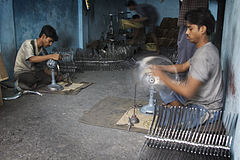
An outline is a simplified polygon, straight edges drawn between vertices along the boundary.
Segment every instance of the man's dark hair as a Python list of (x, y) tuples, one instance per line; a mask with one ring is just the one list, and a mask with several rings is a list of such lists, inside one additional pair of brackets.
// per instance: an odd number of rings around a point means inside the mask
[(185, 20), (187, 20), (190, 24), (194, 24), (199, 26), (197, 27), (206, 26), (207, 30), (207, 32), (206, 30), (207, 35), (211, 35), (212, 32), (213, 34), (215, 27), (215, 20), (209, 9), (205, 8), (197, 8), (199, 9), (192, 10), (186, 13), (185, 16)]
[(40, 37), (44, 34), (47, 36), (45, 37), (50, 37), (51, 38), (55, 41), (58, 41), (58, 36), (55, 29), (51, 26), (49, 25), (44, 25), (42, 28), (41, 33), (40, 31), (39, 37)]
[(137, 4), (135, 1), (131, 0), (129, 0), (126, 5), (127, 7), (132, 6), (136, 6)]

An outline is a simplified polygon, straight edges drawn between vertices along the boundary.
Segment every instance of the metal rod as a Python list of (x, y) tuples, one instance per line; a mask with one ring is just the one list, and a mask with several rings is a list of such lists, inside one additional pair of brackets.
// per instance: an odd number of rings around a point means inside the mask
[[(186, 121), (187, 123), (187, 114), (188, 108), (185, 107), (184, 110), (184, 118), (185, 116), (183, 124), (182, 121), (180, 127), (181, 125), (181, 127), (178, 138), (176, 139), (178, 140), (182, 140), (184, 136), (183, 132), (184, 132)], [(179, 149), (177, 145), (176, 151), (177, 150)]]
[[(209, 118), (210, 127), (208, 128), (208, 132), (206, 136), (204, 144), (210, 144), (208, 142), (210, 138), (211, 134), (211, 131), (213, 128), (214, 123), (212, 122), (210, 122), (211, 118), (210, 120), (211, 116), (209, 112), (208, 112), (209, 114)], [(208, 148), (203, 148), (203, 154), (209, 155), (208, 154), (206, 150)]]
[(160, 125), (161, 127), (161, 122), (162, 120), (164, 107), (162, 106), (158, 106), (157, 113), (156, 111), (157, 120), (155, 124), (155, 129), (153, 133), (151, 134), (153, 135), (157, 135), (158, 137), (159, 127)]
[[(171, 106), (167, 108), (167, 111), (169, 111), (169, 115), (167, 124), (163, 134), (163, 137), (168, 137), (167, 133), (169, 132), (167, 131), (171, 129), (171, 122), (173, 118), (173, 114), (172, 109), (174, 107)], [(165, 148), (167, 144), (166, 142), (165, 144), (163, 144), (162, 148)]]
[[(178, 122), (176, 128), (176, 134), (175, 134), (173, 139), (176, 140), (174, 139), (178, 139), (177, 138), (180, 133), (179, 133), (181, 130), (181, 125), (184, 114), (184, 108), (182, 106), (178, 109), (180, 109), (180, 113), (178, 118)], [(175, 149), (175, 147), (176, 147), (174, 143), (171, 143), (173, 144), (169, 147)]]
[[(184, 140), (187, 141), (188, 137), (192, 136), (191, 135), (191, 128), (192, 128), (194, 127), (190, 125), (193, 123), (194, 123), (193, 110), (195, 108), (190, 107), (192, 108), (189, 108), (190, 112), (189, 116), (190, 114), (190, 120), (188, 120), (186, 131), (184, 134), (185, 134)], [(184, 146), (183, 144), (180, 150), (184, 150)]]
[[(230, 129), (232, 117), (232, 114), (230, 113), (228, 114), (229, 116), (228, 122), (226, 122), (226, 127), (224, 128), (226, 128), (223, 136), (222, 141), (220, 144), (224, 146), (225, 146), (226, 141), (228, 134), (228, 133)], [(225, 156), (224, 153), (224, 152), (222, 149), (220, 152), (220, 156)]]
[[(223, 126), (222, 121), (223, 113), (221, 110), (221, 114), (218, 122), (216, 136), (215, 135), (216, 139), (214, 143), (214, 145), (218, 145), (218, 144), (220, 137), (221, 133), (222, 135), (223, 130)], [(218, 156), (218, 151), (216, 148), (213, 153), (214, 156)]]
[(167, 118), (167, 115), (166, 106), (161, 106), (162, 110), (161, 117), (160, 125), (157, 127), (160, 127), (160, 130), (158, 129), (159, 130), (157, 134), (157, 137), (161, 137), (163, 136), (159, 133), (163, 133), (164, 128), (164, 124)]
[(176, 126), (176, 131), (177, 131), (175, 135), (172, 136), (174, 136), (173, 139), (176, 139), (178, 135), (179, 130), (180, 131), (182, 119), (184, 114), (184, 111), (182, 106), (179, 106), (179, 113), (178, 120)]
[[(192, 109), (192, 118), (190, 119), (192, 119), (189, 125), (190, 129), (188, 133), (188, 135), (186, 139), (186, 141), (190, 141), (191, 143), (190, 139), (193, 135), (193, 132), (194, 128), (195, 127), (191, 126), (191, 122), (195, 121), (196, 117), (197, 116), (193, 116), (197, 113), (194, 112), (196, 112), (196, 108), (192, 108), (191, 111)], [(188, 148), (185, 144), (184, 151), (187, 151), (187, 147)], [(198, 125), (200, 123), (197, 123), (197, 127)]]
[(222, 133), (220, 136), (219, 142), (218, 145), (222, 145), (223, 143), (224, 137), (226, 133), (226, 129), (228, 129), (229, 122), (230, 120), (230, 116), (232, 115), (228, 114), (227, 115), (225, 123), (225, 128), (226, 128)]
[[(231, 147), (233, 138), (233, 135), (234, 137), (233, 132), (232, 134), (229, 141), (228, 147)], [(235, 128), (237, 124), (238, 120), (238, 114), (236, 114), (236, 118), (234, 122), (234, 127), (232, 128)], [(230, 153), (231, 155), (230, 151), (228, 157), (232, 156), (230, 155)]]
[[(212, 131), (210, 135), (209, 140), (207, 144), (213, 144), (214, 139), (215, 137), (215, 133), (217, 126), (217, 121), (220, 115), (218, 115), (222, 112), (220, 111), (215, 111), (213, 115), (215, 118), (215, 115), (217, 119), (213, 120), (212, 124), (213, 122), (214, 124), (214, 125), (212, 129)], [(214, 150), (211, 150), (207, 149), (208, 154), (211, 155), (214, 153)]]
[[(152, 127), (153, 128), (154, 127), (154, 130), (157, 128), (155, 127), (154, 126), (156, 126), (155, 120), (156, 122), (156, 117), (158, 116), (157, 112), (152, 113), (154, 114), (152, 123), (149, 131), (148, 135), (152, 135), (153, 131)], [(151, 138), (148, 143), (148, 146), (151, 147), (152, 147), (154, 142)], [(154, 109), (156, 110), (156, 106), (157, 107), (156, 105)]]
[[(200, 133), (200, 131), (202, 127), (202, 123), (200, 120), (200, 122), (195, 129), (191, 140), (190, 142), (192, 142), (196, 143), (199, 135)], [(195, 146), (191, 146), (193, 147), (189, 147), (191, 148), (189, 149), (191, 152), (192, 154), (195, 148), (192, 148)], [(196, 107), (195, 109), (196, 113), (195, 117), (198, 117), (198, 111)], [(200, 116), (202, 112), (202, 109), (201, 107), (199, 111), (200, 113), (199, 112)]]
[(209, 145), (197, 143), (193, 143), (180, 140), (175, 140), (162, 138), (152, 137), (148, 135), (145, 135), (145, 138), (150, 139), (152, 139), (156, 141), (164, 141), (162, 142), (167, 141), (169, 142), (181, 144), (192, 145), (200, 147), (209, 147), (214, 148), (218, 147), (218, 148), (226, 150), (230, 150), (230, 148), (225, 146), (223, 146)]
[[(155, 137), (159, 137), (160, 135), (161, 130), (162, 132), (163, 127), (162, 127), (164, 123), (165, 119), (164, 121), (165, 115), (165, 107), (161, 105), (162, 106), (158, 106), (159, 110), (158, 108), (159, 111), (157, 115), (158, 117), (157, 116), (157, 121), (155, 125), (156, 127), (156, 129), (152, 135), (157, 136)], [(158, 141), (157, 144), (155, 147), (158, 147)]]
[[(161, 126), (163, 129), (161, 134), (160, 137), (164, 137), (164, 134), (168, 126), (170, 116), (166, 116), (168, 115), (168, 107), (166, 106), (164, 106), (165, 111), (163, 112), (165, 112), (165, 116), (162, 126)], [(162, 144), (164, 143), (161, 143), (160, 146), (160, 148), (162, 148)], [(167, 124), (164, 123), (168, 122), (167, 123)]]
[[(207, 120), (206, 119), (207, 114), (205, 110), (196, 108), (177, 107), (175, 106), (170, 107), (162, 106), (163, 107), (157, 106), (160, 107), (156, 113), (154, 122), (152, 124), (152, 130), (149, 134), (145, 136), (146, 140), (143, 147), (141, 151), (147, 150), (150, 154), (146, 159), (154, 159), (162, 157), (161, 153), (158, 149), (162, 148), (171, 149), (181, 150), (189, 152), (189, 151), (200, 154), (214, 156), (218, 156), (231, 157), (231, 153), (230, 148), (231, 148), (234, 130), (236, 126), (238, 118), (238, 114), (232, 113), (226, 115), (224, 129), (221, 120), (223, 116), (223, 111), (211, 111), (209, 116)], [(195, 121), (200, 118), (199, 124)], [(145, 147), (150, 146), (147, 148)]]
[[(176, 124), (175, 126), (175, 122), (177, 117), (176, 105), (175, 107), (174, 105), (171, 112), (173, 112), (173, 119), (171, 121), (170, 129), (169, 130), (166, 138), (170, 138), (173, 134), (173, 130), (174, 131)], [(167, 143), (165, 147), (167, 148), (165, 149), (167, 149), (172, 145), (168, 143)]]

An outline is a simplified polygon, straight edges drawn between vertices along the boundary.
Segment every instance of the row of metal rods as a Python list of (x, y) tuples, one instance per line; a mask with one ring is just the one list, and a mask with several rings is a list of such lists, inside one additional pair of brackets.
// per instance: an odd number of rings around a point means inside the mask
[(127, 61), (110, 62), (108, 62), (104, 63), (100, 61), (98, 62), (85, 62), (84, 60), (82, 61), (76, 61), (77, 67), (79, 70), (86, 71), (107, 71), (120, 70), (124, 70), (132, 67), (132, 64), (126, 60)]
[[(155, 108), (153, 120), (147, 136), (145, 137), (147, 138), (143, 147), (141, 151), (142, 152), (147, 148), (158, 149), (165, 148), (206, 155), (230, 157), (230, 148), (232, 144), (233, 134), (232, 130), (236, 127), (236, 123), (239, 116), (235, 113), (226, 114), (224, 123), (224, 125), (222, 121), (223, 117), (223, 111), (214, 111), (211, 113), (204, 111), (204, 110), (191, 107), (179, 107), (175, 106), (169, 107), (163, 106), (159, 106)], [(206, 115), (206, 120), (199, 120), (205, 117), (204, 113), (209, 115)], [(153, 153), (149, 158), (151, 159), (154, 155)], [(196, 124), (194, 127), (194, 122)]]

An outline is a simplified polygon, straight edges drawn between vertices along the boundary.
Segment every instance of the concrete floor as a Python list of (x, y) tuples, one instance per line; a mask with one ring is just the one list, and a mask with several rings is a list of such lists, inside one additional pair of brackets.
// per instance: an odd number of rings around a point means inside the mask
[[(41, 97), (34, 95), (25, 95), (16, 100), (9, 101), (5, 101), (4, 106), (0, 108), (0, 160), (31, 160), (35, 159), (52, 160), (105, 160), (112, 159), (130, 160), (137, 159), (139, 151), (144, 143), (144, 134), (108, 128), (98, 127), (83, 124), (77, 121), (81, 116), (98, 102), (108, 96), (113, 96), (127, 98), (133, 98), (134, 94), (134, 84), (132, 78), (133, 70), (128, 70), (124, 71), (94, 71), (75, 74), (73, 81), (79, 82), (82, 81), (93, 82), (94, 84), (83, 90), (77, 95), (69, 95), (45, 94)], [(148, 100), (148, 96), (147, 92), (142, 92), (138, 91), (137, 95), (138, 99)]]
[[(0, 107), (0, 160), (88, 160), (131, 160), (138, 159), (138, 155), (141, 148), (145, 141), (144, 134), (115, 129), (94, 126), (83, 124), (78, 121), (81, 116), (98, 102), (106, 97), (111, 96), (134, 99), (134, 69), (122, 71), (92, 71), (81, 73), (75, 73), (73, 81), (77, 82), (85, 81), (95, 83), (82, 91), (77, 95), (45, 94), (41, 97), (34, 95), (25, 95), (16, 100), (6, 101), (3, 107)], [(138, 87), (137, 92), (137, 99), (147, 101), (149, 96), (149, 91)], [(179, 155), (169, 150), (167, 154), (169, 159), (181, 159), (180, 155), (186, 156), (183, 152)], [(197, 156), (193, 159), (206, 159), (206, 157)], [(149, 54), (145, 54), (136, 58), (139, 60)], [(209, 160), (214, 157), (208, 157)]]

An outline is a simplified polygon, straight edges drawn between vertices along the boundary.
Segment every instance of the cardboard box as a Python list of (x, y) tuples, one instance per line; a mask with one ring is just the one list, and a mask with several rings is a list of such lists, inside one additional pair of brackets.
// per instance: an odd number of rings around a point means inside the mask
[(8, 74), (4, 63), (2, 59), (1, 52), (0, 53), (0, 81), (3, 81), (8, 79)]
[[(2, 59), (1, 52), (0, 53), (0, 82), (8, 79), (8, 74), (4, 63)], [(0, 88), (0, 106), (4, 105), (3, 104), (2, 95), (1, 89), (1, 85)]]
[(0, 106), (4, 105), (3, 104), (2, 96), (1, 85), (0, 87)]

